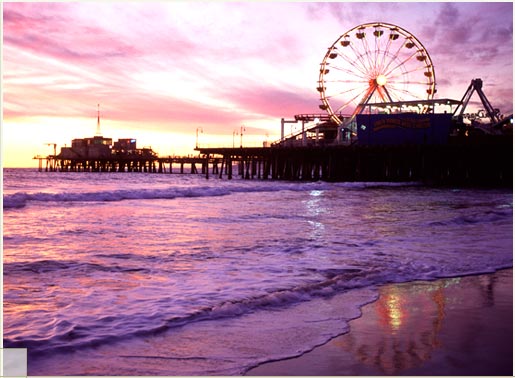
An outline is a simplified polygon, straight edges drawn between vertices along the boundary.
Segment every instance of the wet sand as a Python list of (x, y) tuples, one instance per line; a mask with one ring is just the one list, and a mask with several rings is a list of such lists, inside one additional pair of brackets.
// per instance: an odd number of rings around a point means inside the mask
[(277, 376), (293, 375), (298, 376), (309, 375), (324, 376), (347, 375), (355, 376), (394, 375), (513, 375), (513, 269), (509, 269), (490, 274), (439, 280), (435, 281), (385, 285), (380, 288), (379, 300), (362, 308), (363, 316), (350, 322), (350, 332), (334, 339), (322, 346), (297, 358), (264, 364), (249, 371), (246, 375)]

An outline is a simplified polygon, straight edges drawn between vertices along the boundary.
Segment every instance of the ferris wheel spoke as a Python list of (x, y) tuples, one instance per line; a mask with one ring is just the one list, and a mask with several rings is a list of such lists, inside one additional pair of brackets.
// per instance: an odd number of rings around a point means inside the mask
[(377, 73), (378, 64), (378, 61), (380, 48), (381, 40), (380, 41), (380, 36), (377, 36), (373, 35), (375, 36), (374, 41), (374, 68)]
[(406, 76), (402, 75), (400, 75), (396, 77), (389, 77), (388, 80), (388, 84), (393, 86), (398, 85), (408, 85), (406, 84), (415, 85), (426, 86), (432, 85), (432, 82), (425, 80), (426, 81), (414, 79), (412, 80), (408, 80), (404, 78)]
[(379, 90), (377, 90), (379, 95), (383, 101), (384, 102), (393, 102), (393, 100), (386, 86), (376, 88)]
[[(353, 114), (354, 115), (361, 113), (365, 107), (367, 103), (372, 103), (375, 101), (371, 101), (378, 87), (374, 86), (369, 86), (368, 90), (366, 92), (363, 96), (355, 110)], [(380, 93), (378, 93), (379, 97), (380, 99)]]
[(366, 92), (369, 86), (367, 85), (360, 85), (362, 86), (357, 86), (340, 92), (329, 95), (328, 98), (333, 99), (331, 100), (339, 101), (339, 103), (344, 103), (348, 101), (348, 98), (352, 98), (354, 96), (358, 96), (362, 93)]
[(327, 80), (324, 82), (329, 83), (350, 84), (354, 84), (369, 85), (369, 81), (361, 78), (358, 78), (362, 80), (358, 80), (340, 79)]
[(402, 92), (404, 91), (398, 89), (393, 86), (389, 86), (389, 92), (392, 97), (393, 98), (397, 101), (401, 101), (406, 100), (406, 94)]
[(347, 68), (355, 70), (356, 75), (357, 74), (359, 73), (360, 77), (366, 77), (368, 74), (368, 70), (362, 56), (356, 56), (354, 60), (352, 60), (349, 58), (345, 59), (349, 67)]
[(388, 37), (388, 41), (386, 45), (385, 49), (382, 54), (381, 63), (379, 64), (379, 68), (380, 72), (383, 72), (383, 68), (385, 63), (385, 61), (389, 53), (390, 48), (392, 44), (392, 39)]
[(390, 56), (389, 57), (390, 59), (385, 67), (381, 69), (381, 72), (386, 75), (385, 73), (389, 68), (392, 63), (396, 61), (404, 45), (405, 44), (401, 43), (396, 52)]
[(391, 43), (391, 40), (388, 36), (387, 40), (385, 49), (382, 42), (386, 37), (384, 37), (384, 32), (381, 28), (381, 33), (378, 35), (376, 35), (376, 39), (379, 43), (377, 48), (375, 60), (376, 64), (377, 72), (381, 72), (381, 69), (384, 62), (384, 56), (383, 51), (388, 51)]
[(409, 56), (403, 61), (389, 71), (384, 73), (385, 76), (388, 76), (394, 71), (402, 66), (403, 66), (417, 54), (417, 51), (416, 51), (411, 55)]
[(372, 60), (371, 61), (371, 56), (372, 54), (368, 45), (368, 41), (365, 36), (364, 38), (360, 39), (362, 40), (362, 44), (364, 48), (364, 54), (365, 54), (368, 61), (368, 69), (369, 73), (374, 67), (374, 64)]
[(398, 93), (394, 90), (395, 91), (390, 90), (390, 92), (389, 92), (393, 101), (391, 102), (399, 102), (403, 100), (403, 98), (397, 94)]
[(339, 71), (347, 74), (357, 78), (360, 79), (364, 79), (362, 78), (366, 76), (366, 73), (363, 72), (358, 70), (360, 72), (353, 71), (345, 67), (333, 66), (332, 68)]
[[(352, 88), (336, 93), (326, 96), (330, 99), (337, 97), (337, 96), (341, 96), (355, 91), (359, 91), (360, 93), (365, 92), (368, 86), (359, 86), (361, 87), (356, 87)], [(364, 89), (361, 89), (362, 88)]]
[(353, 71), (347, 67), (338, 65), (335, 65), (331, 66), (331, 68), (351, 74), (354, 76), (358, 77), (362, 77), (367, 75), (366, 71), (365, 71), (360, 67), (349, 60), (345, 58), (345, 62), (351, 67), (355, 70)]
[[(338, 56), (339, 56), (346, 62), (351, 66), (361, 73), (362, 75), (366, 76), (367, 74), (366, 68), (362, 67), (361, 68), (359, 64), (356, 64), (356, 61), (353, 61), (345, 55), (338, 52)], [(357, 74), (355, 73), (354, 73), (355, 75)]]
[(349, 100), (338, 108), (336, 111), (336, 112), (340, 112), (345, 108), (356, 101), (356, 99), (360, 97), (365, 98), (367, 97), (368, 91), (364, 91), (364, 92), (359, 93), (351, 99)]
[[(363, 58), (363, 54), (357, 51), (353, 44), (348, 45), (352, 48), (351, 49), (359, 62), (360, 62), (364, 71), (361, 71), (366, 75), (369, 70), (366, 63)], [(353, 66), (357, 67), (352, 61), (351, 63)]]
[[(415, 85), (427, 86), (432, 84), (432, 83), (425, 81), (409, 81), (408, 84)], [(390, 80), (390, 83), (395, 84), (393, 83), (397, 83), (396, 81), (392, 80)], [(401, 84), (403, 83), (398, 83)], [(406, 83), (405, 81), (404, 83)]]
[(404, 66), (400, 66), (395, 69), (391, 71), (390, 70), (389, 77), (388, 75), (389, 80), (395, 79), (401, 77), (401, 76), (417, 72), (418, 71), (422, 71), (426, 69), (427, 68), (426, 66), (410, 67), (411, 68), (407, 70), (403, 70), (399, 71), (399, 73), (395, 75), (393, 75), (394, 71), (402, 67), (406, 68)]
[(351, 80), (345, 79), (347, 80), (337, 80), (334, 82), (339, 82), (347, 84), (353, 84), (368, 85), (369, 83), (369, 81), (367, 80)]
[(397, 93), (401, 93), (410, 97), (414, 99), (421, 99), (426, 96), (422, 96), (418, 93), (402, 88), (396, 89), (398, 88), (393, 88)]
[(390, 74), (388, 77), (388, 81), (395, 81), (399, 80), (403, 81), (403, 78), (412, 77), (414, 77), (414, 75), (410, 75), (417, 71), (418, 70), (412, 70), (408, 71), (400, 71), (394, 75)]

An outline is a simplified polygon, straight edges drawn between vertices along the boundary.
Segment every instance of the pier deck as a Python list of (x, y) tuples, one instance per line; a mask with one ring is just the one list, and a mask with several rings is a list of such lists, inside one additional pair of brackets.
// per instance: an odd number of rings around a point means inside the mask
[(207, 178), (211, 175), (229, 179), (238, 176), (244, 179), (323, 181), (419, 181), (430, 184), (441, 185), (465, 185), (513, 187), (513, 144), (511, 136), (490, 136), (479, 138), (453, 138), (444, 145), (352, 146), (273, 147), (213, 148), (196, 148), (200, 155), (193, 157), (144, 157), (134, 158), (114, 156), (108, 159), (87, 160), (89, 159), (66, 160), (52, 154), (45, 158), (35, 157), (40, 160), (39, 168), (43, 171), (42, 160), (46, 160), (46, 171), (128, 172), (202, 174)]

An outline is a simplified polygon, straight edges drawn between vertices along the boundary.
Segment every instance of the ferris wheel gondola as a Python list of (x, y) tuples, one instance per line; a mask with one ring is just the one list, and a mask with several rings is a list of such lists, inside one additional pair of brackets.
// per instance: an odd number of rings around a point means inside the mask
[(417, 38), (401, 27), (387, 23), (377, 22), (359, 25), (351, 29), (339, 37), (329, 48), (321, 64), (317, 89), (320, 94), (321, 109), (327, 111), (332, 121), (339, 125), (342, 121), (341, 115), (346, 114), (352, 117), (364, 111), (367, 104), (421, 100), (432, 100), (436, 90), (434, 66), (428, 52)]

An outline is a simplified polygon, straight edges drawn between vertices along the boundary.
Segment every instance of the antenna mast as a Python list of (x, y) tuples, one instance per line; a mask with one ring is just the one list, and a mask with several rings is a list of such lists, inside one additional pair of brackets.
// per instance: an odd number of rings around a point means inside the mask
[(100, 115), (99, 108), (99, 104), (97, 104), (97, 123), (96, 136), (101, 136), (100, 121)]

